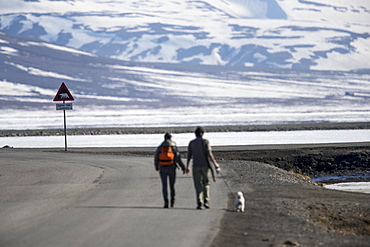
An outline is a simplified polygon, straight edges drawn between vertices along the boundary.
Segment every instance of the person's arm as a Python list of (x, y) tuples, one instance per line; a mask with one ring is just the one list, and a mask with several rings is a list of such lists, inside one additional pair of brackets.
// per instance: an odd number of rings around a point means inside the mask
[(181, 159), (181, 156), (178, 150), (177, 146), (172, 147), (174, 148), (175, 154), (175, 161), (180, 167), (184, 174), (186, 171), (186, 169), (184, 164)]
[(188, 160), (186, 166), (186, 168), (185, 173), (188, 174), (190, 173), (189, 164), (190, 164), (190, 160)]
[(213, 155), (211, 147), (208, 140), (206, 140), (206, 146), (207, 154), (211, 161), (214, 165), (216, 169), (220, 167)]
[(192, 151), (190, 145), (190, 143), (188, 147), (187, 157), (186, 172), (185, 170), (186, 174), (189, 174), (190, 170), (189, 168), (191, 159), (192, 157)]
[(159, 152), (159, 147), (158, 147), (154, 156), (154, 166), (156, 171), (159, 171), (159, 162), (158, 158)]
[(215, 159), (212, 153), (211, 153), (210, 157), (209, 155), (211, 162), (212, 160), (213, 165), (214, 163), (215, 168), (219, 168), (220, 167), (216, 160)]

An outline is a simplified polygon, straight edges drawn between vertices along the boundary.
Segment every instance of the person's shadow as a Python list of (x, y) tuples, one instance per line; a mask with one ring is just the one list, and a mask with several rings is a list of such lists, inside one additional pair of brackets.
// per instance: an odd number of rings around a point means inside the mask
[[(154, 206), (76, 206), (73, 208), (77, 208), (96, 209), (139, 209), (150, 210), (159, 209), (164, 210), (162, 209), (171, 210), (195, 210), (199, 211), (195, 208), (196, 207), (192, 208), (178, 207), (166, 208)], [(229, 212), (232, 211), (224, 208), (220, 210)], [(206, 210), (210, 210), (208, 209), (203, 209)]]

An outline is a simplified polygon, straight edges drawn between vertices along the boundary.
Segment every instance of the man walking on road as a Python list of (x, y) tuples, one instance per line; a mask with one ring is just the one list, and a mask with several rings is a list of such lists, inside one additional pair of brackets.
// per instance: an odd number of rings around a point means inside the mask
[(188, 148), (187, 164), (186, 168), (186, 172), (188, 175), (189, 171), (190, 160), (193, 159), (193, 169), (192, 173), (196, 194), (197, 209), (202, 209), (202, 204), (206, 209), (210, 208), (210, 183), (208, 178), (211, 167), (209, 161), (210, 158), (216, 169), (219, 169), (219, 166), (214, 157), (211, 150), (211, 147), (207, 139), (203, 139), (204, 129), (201, 127), (197, 127), (195, 131), (196, 138), (189, 143)]
[(184, 174), (185, 172), (185, 167), (182, 161), (175, 142), (171, 140), (172, 137), (170, 133), (166, 133), (163, 139), (165, 139), (157, 149), (155, 155), (154, 162), (156, 171), (159, 171), (162, 184), (162, 190), (164, 201), (164, 208), (168, 208), (169, 206), (168, 194), (167, 185), (169, 180), (170, 194), (170, 206), (174, 208), (175, 202), (175, 189), (176, 173), (177, 163), (181, 168)]

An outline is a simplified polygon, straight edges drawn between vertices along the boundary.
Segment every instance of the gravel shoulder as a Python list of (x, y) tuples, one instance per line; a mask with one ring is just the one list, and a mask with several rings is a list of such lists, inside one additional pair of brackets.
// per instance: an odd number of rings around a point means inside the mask
[[(234, 246), (369, 246), (370, 238), (370, 198), (368, 194), (352, 193), (329, 190), (311, 182), (307, 177), (301, 176), (264, 163), (234, 160), (234, 161), (223, 161), (223, 171), (225, 180), (228, 184), (229, 190), (229, 200), (228, 209), (225, 213), (221, 222), (219, 233), (214, 240), (212, 246), (229, 246), (230, 242)], [(242, 213), (237, 213), (232, 209), (236, 191), (242, 191), (246, 199), (246, 211)]]

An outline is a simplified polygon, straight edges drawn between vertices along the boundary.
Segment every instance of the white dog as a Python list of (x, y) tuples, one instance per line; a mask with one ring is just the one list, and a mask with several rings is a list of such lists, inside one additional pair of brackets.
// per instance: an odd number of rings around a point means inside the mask
[(242, 192), (239, 191), (237, 194), (236, 198), (235, 199), (235, 208), (236, 212), (244, 212), (245, 206), (245, 199)]

